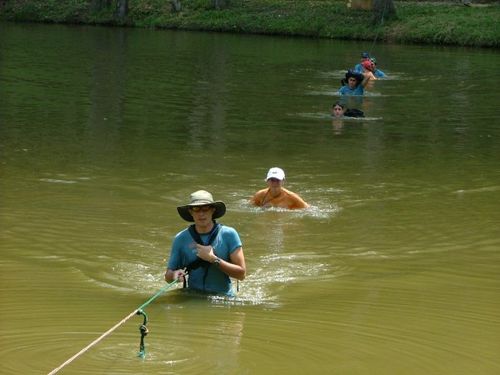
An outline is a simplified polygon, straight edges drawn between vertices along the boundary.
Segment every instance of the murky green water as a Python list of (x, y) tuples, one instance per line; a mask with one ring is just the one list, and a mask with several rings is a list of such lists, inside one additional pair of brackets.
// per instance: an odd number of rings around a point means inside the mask
[[(144, 361), (137, 358), (140, 318), (135, 316), (60, 372), (71, 374), (500, 374), (500, 143), (498, 51), (410, 46), (393, 46), (282, 38), (106, 28), (0, 24), (0, 170), (1, 332), (0, 357), (4, 374), (37, 374), (50, 372), (133, 311), (164, 285), (162, 278), (173, 235), (186, 226), (174, 210), (193, 191), (203, 187), (228, 204), (228, 213), (221, 221), (238, 229), (244, 243), (248, 272), (237, 301), (227, 302), (189, 297), (174, 289), (147, 307), (151, 332), (146, 339), (148, 355)], [(355, 64), (362, 50), (371, 50), (390, 79), (377, 82), (359, 105), (368, 118), (334, 123), (328, 114), (344, 69)], [(313, 207), (307, 212), (262, 211), (248, 206), (248, 197), (263, 186), (267, 168), (280, 165), (288, 174), (288, 188), (301, 194)]]

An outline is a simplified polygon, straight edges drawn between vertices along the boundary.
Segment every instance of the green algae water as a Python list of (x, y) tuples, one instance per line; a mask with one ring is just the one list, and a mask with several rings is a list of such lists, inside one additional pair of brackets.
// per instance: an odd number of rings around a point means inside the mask
[[(147, 358), (138, 359), (140, 317), (133, 318), (60, 372), (64, 374), (435, 374), (498, 374), (500, 370), (500, 121), (498, 89), (500, 54), (497, 50), (386, 45), (302, 39), (108, 28), (2, 23), (0, 27), (0, 298), (0, 356), (3, 374), (47, 374), (114, 325), (164, 286), (163, 275), (173, 236), (186, 226), (175, 210), (193, 191), (206, 188), (229, 207), (221, 222), (238, 229), (243, 242), (249, 272), (235, 301), (196, 297), (171, 289), (148, 306)], [(373, 53), (389, 79), (374, 82), (364, 98), (349, 103), (365, 112), (366, 119), (335, 121), (328, 115), (345, 69), (353, 66), (365, 50)], [(250, 206), (247, 199), (264, 185), (266, 171), (276, 165), (287, 172), (287, 185), (312, 205), (307, 211), (260, 210)]]

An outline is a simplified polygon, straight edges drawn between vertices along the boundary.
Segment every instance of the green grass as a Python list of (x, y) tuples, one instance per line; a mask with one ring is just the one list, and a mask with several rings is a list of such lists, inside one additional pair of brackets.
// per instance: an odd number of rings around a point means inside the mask
[(213, 9), (211, 0), (181, 0), (182, 8), (181, 12), (174, 12), (169, 0), (129, 0), (129, 12), (126, 20), (117, 19), (114, 4), (108, 9), (98, 11), (91, 9), (90, 0), (6, 0), (0, 11), (0, 18), (5, 20), (41, 22), (105, 24), (119, 24), (138, 27), (168, 28), (230, 32), (289, 35), (356, 40), (377, 40), (389, 42), (488, 47), (498, 48), (500, 44), (500, 3), (491, 3), (476, 7), (465, 7), (457, 0), (453, 2), (395, 1), (397, 17), (377, 26), (373, 25), (373, 15), (371, 11), (351, 10), (346, 7), (346, 1), (330, 0), (228, 0), (229, 5), (223, 10)]

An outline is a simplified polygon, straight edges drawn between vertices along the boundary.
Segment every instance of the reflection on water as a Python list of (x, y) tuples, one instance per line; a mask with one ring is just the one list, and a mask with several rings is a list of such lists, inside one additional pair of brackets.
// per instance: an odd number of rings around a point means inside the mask
[[(66, 370), (73, 374), (107, 373), (112, 374), (216, 373), (235, 374), (315, 373), (382, 374), (495, 374), (500, 372), (499, 238), (498, 234), (500, 190), (497, 95), (481, 86), (481, 76), (495, 80), (498, 51), (387, 45), (372, 46), (389, 79), (377, 80), (364, 98), (354, 98), (351, 107), (362, 109), (367, 118), (335, 120), (329, 114), (341, 77), (367, 47), (357, 43), (264, 37), (107, 28), (2, 24), (0, 79), (0, 231), (2, 303), (0, 356), (5, 374), (37, 374), (50, 371), (122, 319), (164, 286), (163, 275), (173, 236), (186, 226), (175, 210), (188, 194), (203, 187), (225, 202), (229, 210), (220, 221), (239, 230), (249, 271), (235, 299), (196, 298), (175, 287), (146, 308), (151, 332), (146, 339), (148, 355), (144, 361), (137, 360), (140, 318), (132, 319), (70, 365)], [(274, 164), (284, 168), (292, 178), (286, 185), (312, 205), (305, 211), (251, 208), (247, 199), (263, 185), (262, 176)]]

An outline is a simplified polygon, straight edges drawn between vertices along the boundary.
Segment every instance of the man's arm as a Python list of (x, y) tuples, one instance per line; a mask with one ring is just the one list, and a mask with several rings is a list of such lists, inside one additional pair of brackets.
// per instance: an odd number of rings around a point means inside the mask
[(239, 280), (243, 280), (246, 275), (246, 266), (242, 247), (240, 246), (230, 254), (230, 262), (229, 262), (217, 257), (213, 250), (213, 247), (209, 245), (208, 246), (202, 245), (197, 244), (198, 256), (202, 259), (210, 263), (214, 264), (218, 258), (218, 265), (219, 269), (230, 277), (235, 278)]

